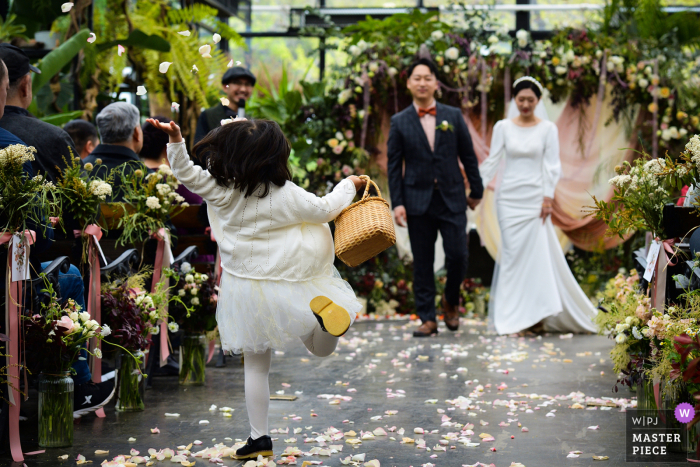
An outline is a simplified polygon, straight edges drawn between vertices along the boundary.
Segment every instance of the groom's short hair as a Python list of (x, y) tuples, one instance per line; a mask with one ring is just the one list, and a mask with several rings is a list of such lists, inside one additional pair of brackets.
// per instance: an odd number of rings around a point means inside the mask
[(420, 65), (424, 65), (428, 67), (433, 75), (438, 76), (438, 68), (434, 62), (427, 58), (421, 58), (411, 63), (407, 70), (407, 77), (410, 78), (415, 68)]

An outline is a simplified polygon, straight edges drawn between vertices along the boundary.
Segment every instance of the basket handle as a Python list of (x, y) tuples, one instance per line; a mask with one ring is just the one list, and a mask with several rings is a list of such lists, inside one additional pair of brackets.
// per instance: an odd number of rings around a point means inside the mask
[(369, 176), (365, 175), (361, 175), (359, 178), (364, 181), (365, 181), (366, 184), (365, 189), (363, 195), (361, 199), (363, 200), (367, 198), (369, 194), (370, 185), (372, 185), (375, 189), (379, 197), (382, 197), (381, 191), (374, 181), (371, 180)]

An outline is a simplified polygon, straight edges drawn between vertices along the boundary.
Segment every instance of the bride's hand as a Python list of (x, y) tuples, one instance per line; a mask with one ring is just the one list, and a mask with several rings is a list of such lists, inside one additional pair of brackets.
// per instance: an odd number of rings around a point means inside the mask
[(553, 211), (553, 199), (545, 196), (542, 205), (541, 213), (540, 217), (542, 218), (544, 224), (545, 220), (546, 222), (547, 217), (551, 215)]

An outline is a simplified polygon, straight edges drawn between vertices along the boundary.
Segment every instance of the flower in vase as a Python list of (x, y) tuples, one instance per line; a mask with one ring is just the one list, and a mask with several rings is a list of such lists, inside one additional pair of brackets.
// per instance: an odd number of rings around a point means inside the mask
[(191, 296), (192, 295), (197, 295), (198, 291), (198, 289), (197, 288), (194, 288), (190, 289)]
[(180, 297), (184, 297), (186, 295), (186, 291), (184, 289), (180, 289), (178, 292), (178, 294)]
[(80, 312), (79, 315), (80, 321), (84, 323), (90, 320), (90, 314), (87, 312)]
[(353, 169), (347, 165), (343, 165), (342, 169), (341, 169), (344, 176), (349, 176), (353, 174)]
[(97, 348), (96, 348), (93, 353), (96, 358), (101, 359), (102, 359), (102, 354), (101, 349)]
[(641, 334), (636, 326), (635, 325), (632, 329), (632, 333), (636, 340), (642, 340), (644, 336)]
[(179, 325), (175, 322), (169, 322), (168, 324), (168, 328), (172, 333), (178, 332), (179, 328)]
[(204, 274), (202, 274), (201, 277), (201, 281), (203, 281), (203, 282), (208, 280), (209, 279), (208, 275)]
[(68, 316), (62, 316), (60, 320), (56, 324), (56, 329), (60, 332), (66, 335), (72, 333), (74, 326), (74, 321)]
[(149, 333), (152, 335), (158, 335), (160, 331), (160, 327), (158, 326), (154, 326), (149, 329)]
[(153, 196), (151, 196), (146, 199), (146, 204), (148, 208), (153, 209), (160, 209), (161, 207), (160, 203), (157, 197)]
[(191, 274), (187, 274), (185, 277), (185, 281), (188, 283), (193, 283), (194, 281), (194, 276)]
[(344, 147), (339, 145), (333, 148), (333, 153), (337, 155), (341, 154), (343, 151)]
[(191, 300), (191, 304), (195, 306), (199, 305), (200, 303), (200, 301), (198, 297), (193, 297)]
[(431, 38), (433, 41), (437, 41), (442, 39), (444, 37), (444, 33), (443, 32), (439, 30), (436, 30), (431, 33)]
[(89, 172), (93, 170), (94, 167), (92, 163), (87, 163), (84, 165), (84, 169)]
[(101, 326), (101, 329), (100, 334), (102, 337), (106, 337), (110, 335), (111, 333), (111, 329), (108, 325), (104, 324), (106, 325)]
[(623, 333), (619, 333), (615, 338), (616, 343), (620, 344), (624, 343), (627, 339), (627, 336)]

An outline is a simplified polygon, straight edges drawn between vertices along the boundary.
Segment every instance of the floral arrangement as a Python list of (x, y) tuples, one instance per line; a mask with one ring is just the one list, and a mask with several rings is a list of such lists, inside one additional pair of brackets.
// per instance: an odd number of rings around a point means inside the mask
[(384, 316), (393, 316), (397, 314), (409, 314), (415, 311), (413, 294), (412, 273), (411, 265), (399, 258), (397, 249), (392, 247), (371, 260), (355, 268), (350, 268), (338, 261), (336, 265), (341, 275), (352, 287), (359, 297), (367, 300), (367, 311), (380, 314)]
[[(63, 208), (64, 216), (74, 221), (83, 230), (87, 225), (96, 223), (100, 210), (100, 203), (105, 201), (107, 197), (112, 196), (112, 189), (113, 175), (110, 173), (105, 180), (94, 175), (95, 173), (93, 164), (89, 163), (82, 165), (79, 157), (73, 157), (71, 150), (70, 163), (64, 160), (66, 167), (59, 170), (59, 180), (56, 187), (58, 196), (63, 199)], [(102, 164), (98, 158), (97, 165)]]
[(128, 245), (145, 240), (160, 229), (165, 227), (169, 219), (181, 213), (183, 209), (190, 205), (176, 191), (180, 184), (173, 174), (169, 166), (162, 164), (156, 171), (148, 173), (144, 165), (134, 171), (132, 166), (124, 169), (120, 174), (124, 202), (120, 204), (124, 212), (119, 221), (118, 228), (124, 229), (118, 240), (119, 244)]
[(32, 228), (44, 226), (50, 217), (58, 214), (61, 210), (60, 201), (54, 195), (54, 185), (39, 175), (30, 178), (24, 170), (23, 165), (35, 160), (36, 149), (34, 147), (16, 144), (0, 150), (0, 232), (14, 232), (23, 231), (29, 228), (28, 223), (33, 224)]
[(216, 312), (219, 289), (213, 276), (196, 272), (189, 263), (183, 263), (179, 271), (173, 270), (173, 276), (180, 278), (174, 290), (182, 301), (170, 311), (173, 319), (187, 335), (202, 334), (213, 331), (216, 327)]
[(666, 157), (666, 167), (663, 174), (667, 179), (670, 185), (680, 190), (684, 185), (692, 185), (696, 187), (700, 186), (700, 135), (693, 135), (685, 146), (685, 150), (676, 158)]
[[(107, 325), (101, 325), (71, 299), (62, 304), (53, 298), (48, 304), (42, 304), (41, 313), (23, 317), (27, 347), (33, 350), (27, 354), (27, 365), (31, 371), (37, 373), (41, 372), (58, 373), (72, 371), (71, 366), (78, 358), (81, 351), (88, 340), (94, 337), (101, 339), (110, 335), (112, 329)], [(102, 358), (102, 351), (97, 348), (92, 351), (86, 351), (98, 358)], [(50, 284), (46, 287), (50, 295), (54, 296), (53, 290)]]
[(602, 220), (608, 225), (608, 234), (623, 237), (637, 230), (647, 230), (652, 232), (653, 236), (663, 238), (662, 211), (665, 204), (672, 201), (671, 193), (668, 178), (664, 176), (667, 164), (665, 159), (650, 159), (646, 156), (637, 159), (631, 164), (626, 161), (614, 169), (618, 175), (608, 181), (614, 190), (614, 194), (610, 202), (600, 201), (593, 196), (595, 206), (591, 207), (590, 213), (597, 219)]
[[(120, 346), (133, 352), (145, 350), (149, 344), (149, 336), (159, 334), (160, 330), (159, 323), (168, 318), (167, 306), (170, 301), (179, 299), (169, 295), (172, 287), (165, 286), (164, 282), (160, 282), (155, 292), (150, 294), (143, 291), (146, 279), (152, 273), (146, 268), (137, 274), (130, 276), (124, 280), (119, 279), (103, 285), (101, 297), (102, 308), (105, 318), (105, 322), (109, 324), (114, 338)], [(179, 328), (176, 322), (169, 322), (168, 329), (172, 332), (177, 332)]]
[(614, 370), (619, 376), (617, 383), (632, 386), (638, 382), (643, 372), (651, 367), (650, 356), (655, 354), (650, 348), (652, 337), (656, 336), (655, 332), (656, 328), (652, 326), (652, 332), (647, 324), (657, 310), (650, 308), (650, 299), (639, 291), (639, 275), (633, 269), (627, 277), (622, 271), (609, 281), (604, 290), (599, 296), (603, 312), (599, 312), (594, 319), (600, 334), (607, 335), (616, 342), (610, 354), (614, 366)]

